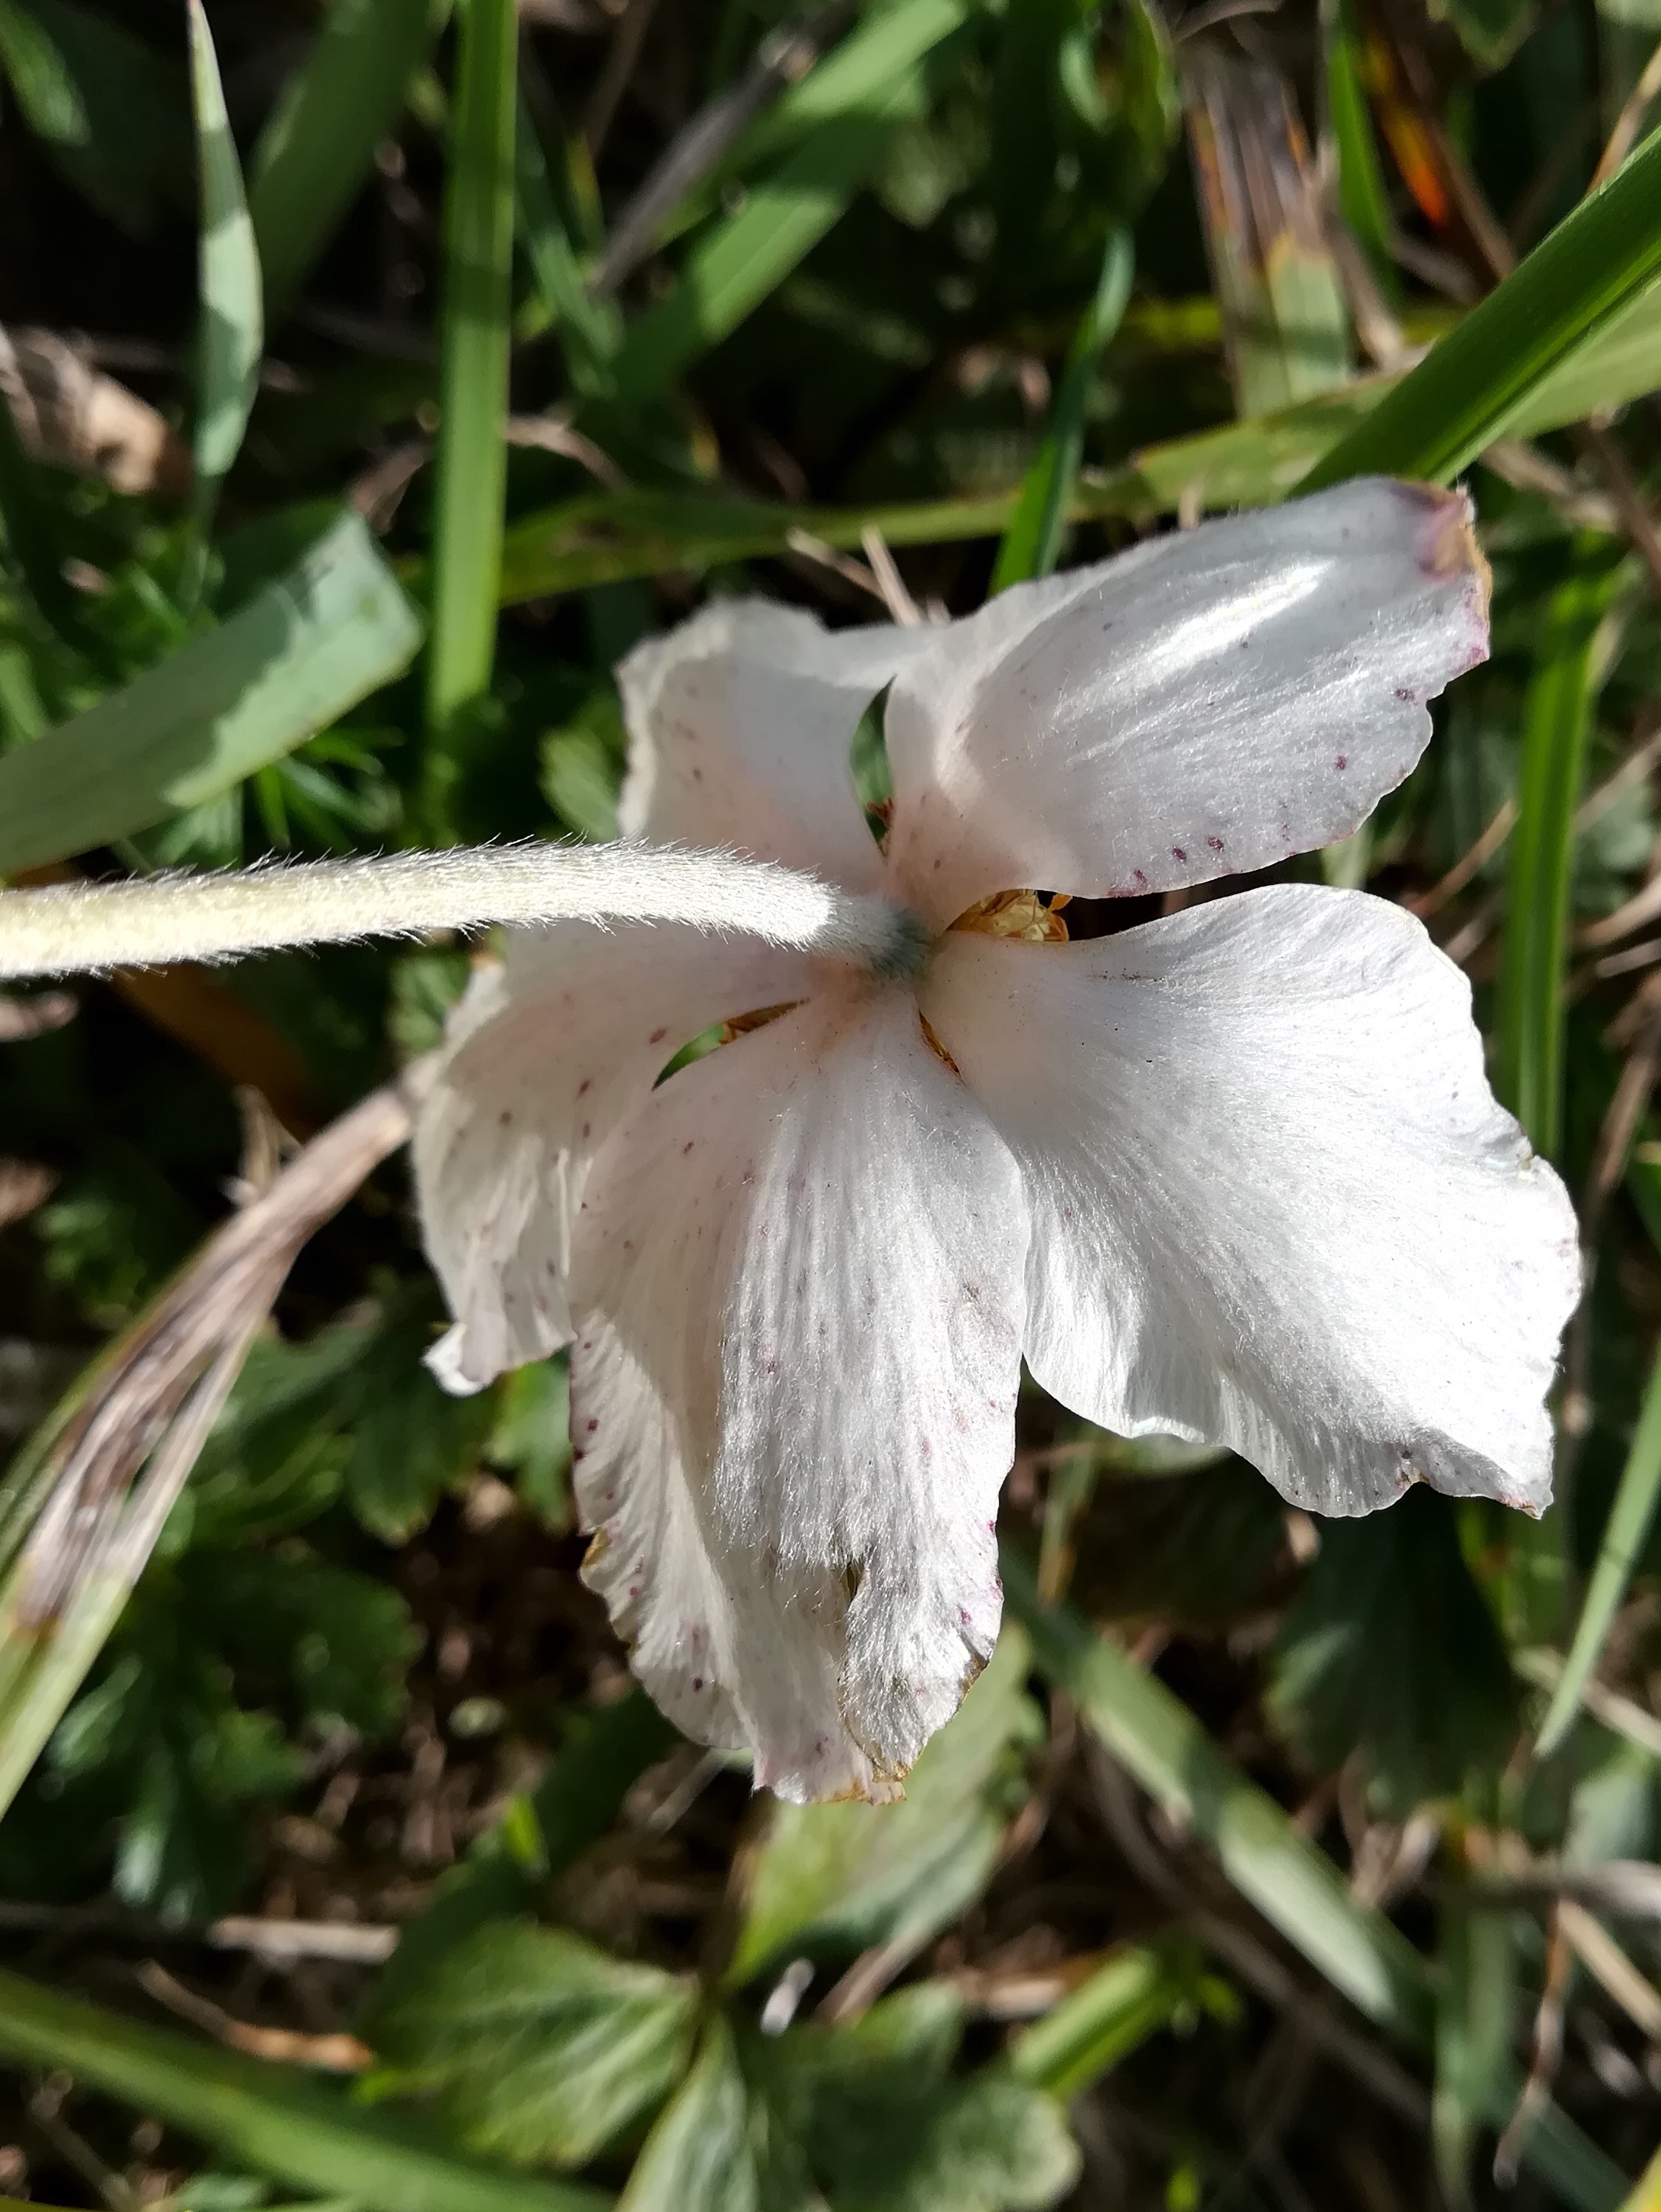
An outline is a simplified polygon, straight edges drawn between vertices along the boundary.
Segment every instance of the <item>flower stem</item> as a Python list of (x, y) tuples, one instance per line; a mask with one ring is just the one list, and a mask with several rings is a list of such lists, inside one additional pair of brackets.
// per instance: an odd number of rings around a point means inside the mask
[(915, 974), (927, 945), (920, 924), (903, 908), (883, 898), (854, 896), (800, 872), (726, 853), (685, 850), (624, 841), (593, 847), (532, 845), (270, 866), (241, 872), (0, 890), (0, 980), (186, 961), (210, 961), (283, 947), (511, 922), (533, 925), (564, 919), (666, 922), (753, 936), (777, 945), (843, 958), (885, 978)]

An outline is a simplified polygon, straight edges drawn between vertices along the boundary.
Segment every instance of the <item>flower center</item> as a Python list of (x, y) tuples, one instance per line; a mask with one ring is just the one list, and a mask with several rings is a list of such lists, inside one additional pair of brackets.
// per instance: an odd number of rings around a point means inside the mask
[(952, 930), (1013, 939), (1031, 943), (1068, 943), (1069, 932), (1059, 909), (1068, 902), (1068, 894), (1056, 895), (1048, 906), (1036, 890), (1013, 890), (992, 895), (972, 906), (951, 924)]

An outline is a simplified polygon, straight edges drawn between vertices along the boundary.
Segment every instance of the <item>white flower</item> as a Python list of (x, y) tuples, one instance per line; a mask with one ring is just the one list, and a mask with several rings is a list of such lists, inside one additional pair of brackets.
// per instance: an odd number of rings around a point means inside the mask
[[(524, 929), (467, 995), (416, 1149), (429, 1249), (458, 1320), (435, 1364), (459, 1389), (570, 1342), (576, 1495), (596, 1537), (586, 1568), (656, 1700), (694, 1737), (754, 1749), (757, 1782), (796, 1800), (887, 1790), (954, 1708), (1000, 1625), (994, 1517), (1012, 1453), (1020, 1362), (1067, 1407), (1121, 1434), (1164, 1431), (1232, 1447), (1296, 1503), (1330, 1515), (1369, 1511), (1414, 1481), (1539, 1509), (1550, 1491), (1550, 1429), (1542, 1404), (1578, 1284), (1573, 1218), (1561, 1186), (1489, 1094), (1464, 979), (1408, 914), (1372, 896), (1295, 884), (1250, 890), (1107, 937), (1062, 945), (951, 927), (980, 901), (1025, 887), (1098, 898), (1171, 890), (1263, 866), (1348, 835), (1417, 762), (1431, 732), (1425, 702), (1486, 654), (1486, 575), (1462, 496), (1372, 481), (1148, 543), (1104, 565), (1011, 591), (950, 629), (825, 631), (802, 612), (725, 602), (631, 656), (620, 672), (634, 750), (623, 811), (629, 835), (747, 852), (900, 901), (927, 923), (932, 949), (914, 981), (885, 982), (831, 961), (642, 925)], [(885, 725), (895, 790), (883, 852), (854, 797), (849, 744), (861, 711), (890, 684)], [(767, 1010), (775, 1015), (660, 1084), (670, 1056), (709, 1025)]]

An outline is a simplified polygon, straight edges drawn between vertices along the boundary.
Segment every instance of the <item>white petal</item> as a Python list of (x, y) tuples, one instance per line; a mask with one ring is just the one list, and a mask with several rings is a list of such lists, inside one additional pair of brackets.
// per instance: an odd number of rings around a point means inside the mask
[(927, 650), (928, 633), (886, 625), (829, 634), (806, 612), (757, 601), (720, 601), (666, 637), (638, 647), (618, 670), (630, 739), (630, 763), (619, 811), (624, 834), (709, 848), (726, 847), (807, 870), (856, 890), (879, 890), (883, 882), (881, 859), (856, 796), (849, 761), (853, 735), (865, 708), (902, 665)]
[(1017, 1169), (976, 1104), (923, 1040), (914, 997), (904, 988), (847, 986), (722, 1048), (657, 1089), (595, 1166), (573, 1244), (573, 1425), (580, 1505), (605, 1540), (587, 1572), (634, 1648), (634, 1668), (673, 1719), (705, 1740), (751, 1744), (758, 1782), (796, 1800), (879, 1789), (904, 1770), (951, 1711), (996, 1635), (1001, 1604), (993, 1528), (999, 1486), (1013, 1457), (1026, 1230)]
[(1328, 1514), (1360, 1513), (1391, 1500), (1410, 1480), (1541, 1509), (1550, 1495), (1551, 1430), (1542, 1405), (1579, 1285), (1574, 1216), (1561, 1184), (1490, 1096), (1465, 979), (1403, 911), (1362, 894), (1283, 885), (1222, 899), (1107, 939), (1051, 949), (958, 933), (946, 939), (922, 993), (927, 1016), (1021, 1162), (1034, 1220), (1027, 1358), (1038, 1382), (1068, 1406), (1121, 1434), (1167, 1431), (1239, 1450), (1293, 1501)]
[(824, 972), (809, 959), (751, 945), (727, 943), (677, 929), (627, 924), (611, 930), (577, 921), (509, 933), (507, 967), (481, 969), (450, 1021), (444, 1066), (418, 1117), (412, 1148), (425, 1244), (457, 1323), (429, 1357), (443, 1386), (459, 1394), (478, 1389), (506, 1369), (548, 1354), (570, 1337), (566, 1286), (570, 1219), (592, 1156), (683, 1045), (718, 1020), (805, 997)]
[(1366, 479), (1275, 508), (1250, 513), (1153, 541), (1102, 566), (1004, 593), (896, 681), (885, 718), (896, 796), (889, 856), (904, 895), (941, 926), (988, 893), (1025, 886), (1092, 896), (1139, 895), (1252, 870), (1348, 835), (1417, 763), (1432, 731), (1425, 702), (1487, 653), (1487, 577), (1463, 494)]

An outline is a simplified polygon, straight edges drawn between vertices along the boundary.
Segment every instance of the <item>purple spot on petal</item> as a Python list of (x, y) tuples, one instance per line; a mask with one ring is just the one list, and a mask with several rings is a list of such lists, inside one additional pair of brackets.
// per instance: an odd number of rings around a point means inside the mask
[(1340, 772), (1347, 770), (1348, 765), (1348, 756), (1341, 754), (1335, 757), (1335, 769)]
[(1178, 847), (1171, 848), (1171, 857), (1180, 862), (1185, 862), (1188, 857), (1185, 850)]

